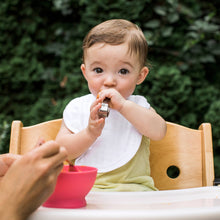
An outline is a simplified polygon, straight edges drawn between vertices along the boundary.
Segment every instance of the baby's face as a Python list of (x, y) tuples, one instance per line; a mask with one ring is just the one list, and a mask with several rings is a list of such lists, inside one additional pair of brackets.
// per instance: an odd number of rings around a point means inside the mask
[(96, 96), (102, 90), (110, 88), (115, 88), (125, 99), (129, 96), (134, 92), (136, 85), (141, 83), (143, 77), (140, 76), (143, 68), (141, 69), (139, 60), (137, 55), (128, 53), (128, 47), (127, 42), (119, 45), (111, 45), (103, 43), (96, 43), (85, 51), (85, 63), (81, 65), (81, 69), (88, 83), (89, 89), (92, 94)]

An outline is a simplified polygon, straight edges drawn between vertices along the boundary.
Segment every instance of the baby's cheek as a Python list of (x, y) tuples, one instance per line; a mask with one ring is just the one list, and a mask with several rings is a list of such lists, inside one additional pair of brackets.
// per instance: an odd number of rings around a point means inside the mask
[(96, 98), (100, 90), (99, 85), (98, 87), (96, 83), (89, 83), (88, 86), (90, 93), (92, 93)]

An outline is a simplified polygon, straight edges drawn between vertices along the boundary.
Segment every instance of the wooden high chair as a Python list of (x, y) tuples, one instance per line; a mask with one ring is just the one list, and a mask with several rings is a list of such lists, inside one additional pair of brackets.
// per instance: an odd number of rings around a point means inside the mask
[[(155, 182), (155, 186), (160, 190), (167, 190), (189, 188), (207, 186), (212, 186), (214, 179), (214, 170), (213, 155), (212, 142), (211, 125), (208, 123), (201, 124), (198, 130), (189, 128), (173, 123), (167, 122), (167, 135), (160, 141), (151, 141), (150, 150), (150, 154), (151, 174)], [(24, 154), (32, 149), (40, 138), (42, 138), (46, 141), (50, 140), (54, 140), (58, 132), (62, 122), (62, 119), (58, 119), (49, 121), (32, 126), (24, 127), (21, 121), (13, 121), (11, 129), (10, 153), (19, 154)]]

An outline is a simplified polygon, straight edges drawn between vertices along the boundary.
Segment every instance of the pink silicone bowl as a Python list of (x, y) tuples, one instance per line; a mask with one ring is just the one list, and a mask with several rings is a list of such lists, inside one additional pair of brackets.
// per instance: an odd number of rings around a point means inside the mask
[(97, 172), (97, 168), (85, 166), (75, 166), (78, 171), (77, 172), (69, 171), (69, 165), (65, 165), (62, 171), (58, 177), (55, 189), (53, 193), (43, 205), (44, 207), (59, 208), (78, 208), (86, 206), (86, 202), (85, 197), (89, 192), (93, 186), (96, 178)]

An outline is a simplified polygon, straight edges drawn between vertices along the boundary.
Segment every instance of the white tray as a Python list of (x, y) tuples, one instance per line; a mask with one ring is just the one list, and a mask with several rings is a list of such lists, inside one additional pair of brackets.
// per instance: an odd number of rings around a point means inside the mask
[(195, 188), (180, 190), (152, 191), (154, 192), (91, 192), (86, 196), (87, 203), (86, 207), (78, 209), (59, 209), (40, 207), (28, 220), (96, 220), (117, 220), (145, 220), (187, 220), (191, 219), (208, 220), (220, 220), (220, 187), (214, 186), (212, 187), (207, 187)]

